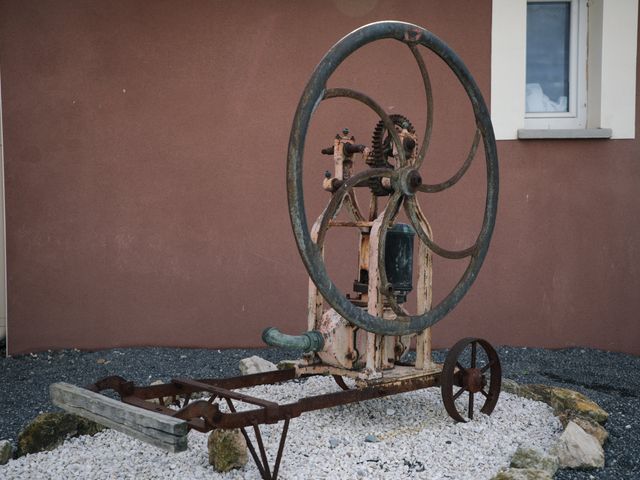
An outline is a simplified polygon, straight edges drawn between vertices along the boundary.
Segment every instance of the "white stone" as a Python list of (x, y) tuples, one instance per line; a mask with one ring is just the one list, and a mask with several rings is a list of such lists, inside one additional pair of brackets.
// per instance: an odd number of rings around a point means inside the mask
[(244, 375), (267, 372), (270, 371), (277, 370), (277, 366), (271, 362), (264, 359), (256, 355), (240, 360), (239, 364), (239, 368), (243, 376)]
[[(454, 423), (444, 409), (439, 388), (431, 388), (332, 408), (309, 412), (292, 419), (279, 472), (279, 479), (323, 478), (353, 478), (406, 480), (418, 478), (468, 480), (489, 479), (501, 469), (508, 467), (513, 454), (521, 443), (546, 453), (562, 432), (561, 425), (548, 405), (501, 392), (499, 401), (491, 417), (478, 413), (470, 423), (461, 424)], [(207, 456), (207, 435), (192, 430), (189, 435), (189, 450), (176, 454), (170, 454), (113, 430), (106, 430), (91, 437), (72, 438), (53, 451), (29, 455), (13, 460), (0, 467), (0, 478), (10, 480), (37, 479), (66, 480), (72, 477), (67, 466), (73, 463), (83, 466), (79, 478), (98, 480), (114, 478), (129, 480), (144, 478), (171, 478), (218, 480), (233, 480), (261, 478), (251, 458), (242, 469), (223, 474), (216, 472), (209, 464)], [(331, 377), (314, 377), (309, 379), (241, 389), (242, 393), (271, 400), (281, 404), (296, 402), (299, 398), (337, 392), (339, 388)], [(262, 436), (272, 463), (277, 451), (282, 428), (280, 424), (261, 425)], [(253, 405), (236, 402), (237, 411), (256, 409)], [(380, 441), (371, 443), (363, 441), (367, 434), (375, 435)], [(331, 448), (331, 438), (342, 441), (335, 448)], [(392, 417), (385, 414), (389, 407), (397, 411)], [(466, 401), (463, 394), (460, 400), (461, 409)], [(229, 411), (223, 401), (219, 409)]]
[(598, 440), (593, 436), (587, 433), (579, 426), (570, 420), (556, 445), (553, 447), (552, 452), (558, 456), (560, 467), (576, 468), (580, 469), (595, 468), (600, 468), (604, 466), (604, 451)]

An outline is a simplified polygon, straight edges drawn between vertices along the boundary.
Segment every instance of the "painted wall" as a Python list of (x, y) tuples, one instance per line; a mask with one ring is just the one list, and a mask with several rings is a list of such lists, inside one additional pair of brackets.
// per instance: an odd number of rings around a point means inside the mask
[[(398, 19), (424, 25), (446, 40), (463, 58), (489, 102), (491, 34), (490, 2), (385, 2), (351, 0), (330, 2), (92, 1), (0, 2), (0, 63), (2, 78), (6, 196), (9, 352), (14, 353), (61, 347), (93, 348), (140, 345), (231, 347), (261, 345), (260, 332), (272, 324), (294, 334), (306, 328), (306, 275), (293, 240), (286, 207), (285, 160), (290, 125), (300, 94), (316, 63), (337, 39), (360, 25), (381, 19)], [(435, 346), (448, 346), (460, 337), (479, 334), (498, 344), (557, 347), (579, 345), (640, 353), (640, 328), (637, 321), (640, 253), (639, 144), (636, 140), (500, 142), (501, 196), (494, 241), (479, 279), (457, 309), (433, 330)], [(337, 71), (334, 85), (353, 87), (367, 92), (390, 111), (406, 114), (422, 131), (424, 106), (417, 70), (406, 47), (390, 41), (366, 47)], [(429, 183), (445, 179), (456, 170), (473, 137), (474, 125), (460, 88), (432, 56), (425, 55), (433, 76), (435, 103), (434, 136), (423, 175)], [(330, 160), (318, 154), (345, 125), (360, 142), (368, 143), (376, 118), (363, 107), (338, 100), (320, 105), (310, 135), (304, 177), (311, 220), (328, 198), (319, 185)], [(471, 241), (482, 217), (483, 164), (477, 161), (466, 178), (449, 193), (423, 200), (438, 240), (458, 248)], [(344, 286), (354, 279), (356, 258), (346, 246), (354, 239), (344, 231), (329, 246), (329, 271)], [(454, 284), (464, 265), (435, 262), (436, 298)]]

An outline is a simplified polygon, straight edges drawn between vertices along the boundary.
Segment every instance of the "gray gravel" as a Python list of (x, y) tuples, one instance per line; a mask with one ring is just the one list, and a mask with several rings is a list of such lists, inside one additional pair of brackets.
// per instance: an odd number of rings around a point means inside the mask
[[(53, 382), (64, 381), (81, 385), (88, 384), (103, 376), (118, 374), (138, 383), (145, 384), (158, 379), (165, 381), (177, 376), (188, 376), (196, 378), (233, 376), (238, 374), (238, 360), (256, 354), (273, 362), (286, 358), (296, 358), (298, 353), (273, 349), (245, 349), (217, 350), (162, 348), (128, 348), (86, 352), (68, 350), (10, 357), (0, 357), (4, 395), (0, 396), (0, 439), (16, 439), (19, 431), (40, 412), (56, 410), (48, 400), (48, 385)], [(609, 440), (605, 446), (606, 464), (604, 469), (587, 472), (563, 470), (555, 476), (561, 480), (586, 479), (640, 479), (640, 357), (591, 349), (574, 348), (558, 350), (500, 347), (498, 351), (502, 362), (504, 375), (522, 383), (543, 383), (574, 389), (585, 394), (601, 405), (611, 415), (606, 427), (610, 434)], [(437, 361), (443, 361), (446, 351), (435, 352)]]
[[(560, 435), (561, 425), (548, 405), (505, 393), (491, 416), (479, 414), (470, 423), (454, 423), (446, 414), (438, 389), (427, 389), (321, 410), (307, 412), (293, 421), (288, 431), (286, 449), (279, 473), (280, 480), (352, 480), (356, 478), (370, 480), (487, 480), (508, 464), (519, 445), (525, 444), (540, 451), (548, 451)], [(0, 467), (0, 477), (9, 480), (37, 479), (65, 480), (71, 477), (93, 480), (160, 480), (169, 478), (195, 480), (241, 480), (259, 478), (258, 471), (253, 461), (238, 471), (220, 475), (209, 466), (207, 456), (207, 435), (191, 431), (187, 451), (176, 454), (169, 454), (111, 429), (90, 437), (86, 436), (69, 440), (52, 452), (44, 452), (25, 456)], [(314, 396), (340, 391), (332, 378), (319, 376), (300, 381), (242, 389), (242, 393), (289, 404), (303, 396)], [(262, 425), (260, 429), (267, 454), (273, 463), (283, 425)], [(240, 402), (235, 406), (239, 410), (252, 409), (251, 405)], [(465, 406), (467, 398), (460, 398), (460, 407)]]

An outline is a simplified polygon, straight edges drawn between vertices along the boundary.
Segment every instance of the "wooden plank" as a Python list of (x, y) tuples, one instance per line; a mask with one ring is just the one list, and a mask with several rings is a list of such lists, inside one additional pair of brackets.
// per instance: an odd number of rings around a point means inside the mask
[[(422, 314), (432, 309), (433, 291), (432, 287), (433, 269), (433, 264), (432, 253), (424, 243), (419, 241), (419, 269), (417, 289), (417, 313)], [(417, 336), (416, 345), (416, 368), (420, 370), (429, 370), (434, 364), (432, 359), (431, 342), (431, 328), (427, 328)], [(418, 202), (416, 202), (416, 208), (421, 226), (428, 238), (433, 239), (433, 233), (430, 225), (423, 213)]]
[(122, 402), (71, 384), (61, 382), (50, 385), (50, 394), (53, 404), (67, 411), (88, 419), (170, 452), (178, 452), (187, 450), (187, 439), (188, 427), (185, 421), (129, 405)]
[(414, 378), (428, 377), (431, 378), (440, 374), (442, 370), (442, 364), (433, 363), (430, 368), (422, 370), (417, 370), (412, 366), (395, 366), (393, 369), (384, 371), (381, 377), (369, 379), (367, 381), (367, 385), (379, 385), (392, 382), (405, 381)]
[(349, 227), (370, 228), (373, 222), (367, 221), (349, 221), (329, 220), (329, 227)]
[[(380, 276), (378, 266), (379, 241), (380, 237), (379, 233), (386, 209), (386, 206), (373, 223), (370, 233), (369, 245), (368, 276), (369, 280), (368, 293), (368, 313), (373, 316), (383, 317), (384, 312), (382, 295), (380, 291)], [(382, 368), (381, 345), (381, 336), (371, 332), (367, 332), (366, 368), (371, 372), (379, 372)]]

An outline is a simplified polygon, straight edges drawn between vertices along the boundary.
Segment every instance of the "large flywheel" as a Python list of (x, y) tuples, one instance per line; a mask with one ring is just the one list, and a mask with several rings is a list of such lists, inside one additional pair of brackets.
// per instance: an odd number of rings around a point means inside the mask
[[(325, 300), (341, 315), (350, 322), (367, 331), (383, 335), (406, 335), (420, 332), (438, 322), (459, 303), (477, 277), (488, 249), (496, 217), (498, 190), (498, 162), (494, 135), (487, 107), (473, 78), (457, 54), (430, 31), (412, 24), (394, 21), (384, 21), (363, 26), (343, 38), (329, 50), (314, 71), (302, 95), (295, 115), (288, 148), (287, 179), (289, 212), (298, 249), (310, 277)], [(320, 102), (336, 97), (344, 97), (360, 102), (374, 111), (380, 119), (378, 130), (379, 145), (375, 165), (371, 164), (369, 169), (353, 174), (338, 185), (323, 215), (318, 235), (312, 235), (307, 221), (302, 180), (303, 176), (305, 141), (313, 113)], [(398, 314), (397, 318), (390, 320), (369, 313), (351, 302), (328, 275), (320, 246), (330, 221), (336, 214), (346, 197), (353, 195), (353, 189), (369, 185), (375, 195), (388, 195), (389, 199), (379, 233), (378, 266), (380, 277), (380, 291)], [(382, 107), (369, 96), (351, 89), (327, 87), (327, 82), (338, 66), (350, 55), (363, 46), (382, 39), (393, 39), (403, 43), (409, 48), (421, 72), (427, 98), (426, 126), (419, 148), (410, 156), (411, 144), (407, 145), (407, 137), (400, 139), (398, 124), (402, 120), (386, 113)], [(385, 270), (385, 248), (386, 234), (400, 209), (404, 209), (417, 236), (432, 253), (448, 259), (469, 259), (468, 266), (454, 288), (440, 302), (424, 313), (410, 315), (397, 308)], [(419, 50), (420, 46), (427, 48), (442, 59), (455, 75), (467, 94), (475, 116), (476, 130), (467, 156), (456, 173), (446, 181), (431, 185), (423, 183), (418, 169), (425, 158), (431, 134), (433, 116), (431, 86), (425, 63)], [(461, 250), (445, 249), (433, 240), (418, 201), (418, 196), (435, 194), (453, 186), (462, 178), (470, 166), (480, 142), (484, 148), (487, 185), (485, 206), (482, 226), (473, 244)], [(392, 168), (385, 164), (384, 152), (391, 148), (396, 152), (396, 165)]]

